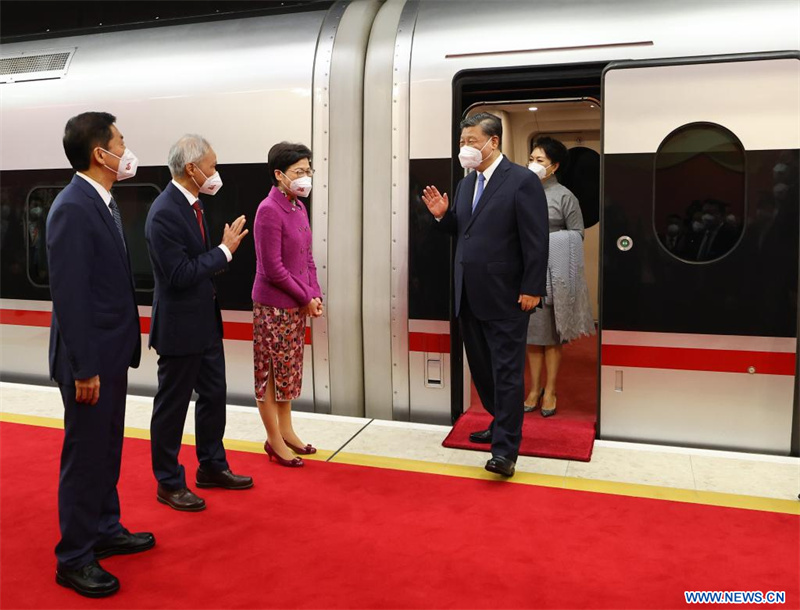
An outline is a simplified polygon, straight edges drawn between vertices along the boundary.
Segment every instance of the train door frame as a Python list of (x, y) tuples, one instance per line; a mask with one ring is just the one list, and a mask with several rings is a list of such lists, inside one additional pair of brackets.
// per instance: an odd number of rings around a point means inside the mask
[[(607, 225), (605, 221), (606, 207), (606, 166), (608, 161), (606, 151), (606, 140), (608, 133), (606, 123), (606, 113), (608, 109), (608, 102), (606, 94), (606, 74), (613, 70), (704, 65), (790, 59), (800, 60), (800, 53), (793, 51), (748, 53), (633, 60), (620, 60), (609, 62), (603, 71), (601, 84), (602, 88), (601, 97), (603, 111), (601, 127), (601, 215), (600, 256), (601, 264), (599, 280), (601, 288), (600, 321), (598, 336), (600, 353), (598, 390), (602, 391), (602, 369), (603, 363), (602, 352), (605, 323), (603, 292), (602, 288), (606, 283), (604, 262), (606, 245), (605, 236)], [(795, 456), (800, 455), (800, 407), (798, 403), (800, 372), (800, 318), (800, 306), (798, 306), (795, 348), (795, 379), (792, 406), (789, 454)], [(684, 443), (671, 442), (668, 444), (684, 444), (688, 446), (706, 446), (714, 448), (727, 448), (751, 451), (756, 449), (700, 444), (688, 441)], [(597, 437), (603, 439), (601, 424), (602, 396), (598, 396), (598, 408)], [(800, 265), (798, 271), (798, 285), (800, 285)], [(800, 222), (798, 228), (798, 238), (800, 241)], [(650, 439), (643, 439), (649, 442), (660, 442)], [(733, 249), (738, 248), (739, 241)]]
[[(451, 170), (450, 191), (454, 192), (457, 184), (463, 175), (458, 159), (459, 124), (466, 111), (476, 103), (516, 103), (531, 99), (555, 101), (566, 98), (593, 98), (602, 101), (601, 90), (602, 74), (609, 62), (598, 62), (530, 66), (507, 68), (488, 68), (464, 70), (455, 74), (452, 83), (452, 97)], [(465, 402), (469, 397), (465, 389), (463, 341), (454, 311), (453, 260), (455, 253), (454, 240), (451, 240), (450, 289), (450, 369), (451, 419), (453, 423), (464, 413)], [(598, 380), (597, 395), (598, 423), (600, 410), (600, 386)], [(602, 281), (598, 283), (598, 298), (602, 303)], [(602, 214), (599, 222), (602, 234)], [(599, 356), (597, 365), (599, 374), (600, 360)], [(528, 95), (520, 95), (527, 91)], [(600, 338), (598, 333), (598, 347)], [(602, 270), (602, 258), (600, 264)]]

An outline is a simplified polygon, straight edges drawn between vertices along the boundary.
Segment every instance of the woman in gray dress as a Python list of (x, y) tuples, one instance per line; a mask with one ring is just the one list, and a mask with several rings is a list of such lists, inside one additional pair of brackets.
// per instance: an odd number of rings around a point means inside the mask
[[(530, 392), (525, 401), (525, 411), (530, 412), (540, 407), (542, 417), (548, 417), (556, 412), (556, 387), (558, 372), (562, 356), (562, 346), (565, 342), (557, 331), (554, 306), (545, 302), (541, 308), (531, 315), (528, 331), (527, 352), (532, 381)], [(541, 137), (533, 141), (529, 167), (542, 181), (548, 205), (549, 223), (549, 233), (564, 230), (576, 230), (583, 238), (584, 222), (577, 198), (571, 191), (559, 183), (555, 174), (559, 167), (566, 162), (568, 155), (567, 149), (563, 143), (550, 137)], [(546, 365), (547, 375), (546, 386), (542, 387), (542, 364)]]

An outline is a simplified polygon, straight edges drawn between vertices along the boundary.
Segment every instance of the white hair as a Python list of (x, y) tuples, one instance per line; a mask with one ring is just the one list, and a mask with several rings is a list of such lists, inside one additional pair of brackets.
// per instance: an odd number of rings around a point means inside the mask
[(187, 134), (183, 136), (170, 148), (168, 156), (168, 166), (173, 178), (183, 177), (185, 173), (185, 168), (188, 163), (196, 163), (202, 159), (209, 151), (211, 147), (208, 141), (200, 135), (192, 134)]

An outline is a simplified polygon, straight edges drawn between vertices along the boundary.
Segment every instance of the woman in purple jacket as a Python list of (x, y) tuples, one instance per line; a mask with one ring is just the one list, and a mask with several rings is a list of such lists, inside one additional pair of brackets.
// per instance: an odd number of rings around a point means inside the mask
[(302, 442), (293, 429), (291, 415), (291, 400), (300, 396), (307, 315), (317, 317), (323, 314), (322, 296), (311, 251), (312, 242), (308, 216), (305, 207), (298, 197), (307, 197), (311, 189), (313, 171), (310, 166), (311, 152), (305, 145), (283, 142), (273, 146), (268, 155), (268, 166), (273, 185), (268, 195), (260, 204), (255, 217), (254, 236), (257, 263), (255, 280), (252, 292), (253, 307), (255, 394), (260, 414), (268, 435), (264, 447), (269, 456), (283, 466), (298, 467), (305, 463), (293, 453), (304, 455), (315, 453), (315, 448)]

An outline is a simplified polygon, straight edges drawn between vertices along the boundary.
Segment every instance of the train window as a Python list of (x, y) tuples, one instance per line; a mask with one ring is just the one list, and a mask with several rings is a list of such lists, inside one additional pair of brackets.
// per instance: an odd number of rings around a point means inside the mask
[(154, 200), (161, 192), (157, 186), (152, 184), (127, 184), (123, 183), (112, 187), (112, 194), (120, 208), (128, 250), (130, 256), (135, 289), (140, 292), (144, 291), (149, 292), (154, 291), (154, 280), (145, 235), (145, 223), (148, 211)]
[(583, 146), (575, 146), (569, 149), (569, 157), (566, 166), (558, 170), (557, 179), (577, 197), (582, 214), (585, 228), (590, 228), (599, 222), (600, 204), (600, 155), (593, 149)]
[[(150, 206), (161, 191), (153, 184), (121, 184), (112, 188), (112, 193), (119, 206), (131, 261), (136, 291), (147, 292), (154, 290), (154, 281), (144, 233), (145, 222)], [(36, 286), (45, 287), (49, 286), (46, 245), (46, 221), (51, 205), (63, 187), (36, 187), (30, 191), (27, 202), (26, 227), (28, 274), (30, 282)]]
[(688, 262), (707, 262), (722, 258), (736, 246), (743, 232), (746, 209), (745, 190), (745, 153), (741, 142), (731, 131), (719, 125), (710, 123), (692, 123), (676, 129), (666, 137), (659, 147), (655, 157), (654, 196), (654, 223), (656, 232), (663, 247), (675, 257)]
[(38, 287), (49, 287), (49, 278), (47, 264), (46, 237), (46, 220), (53, 202), (63, 187), (59, 186), (46, 186), (32, 189), (29, 194), (27, 200), (25, 219), (25, 234), (28, 278), (31, 283)]

